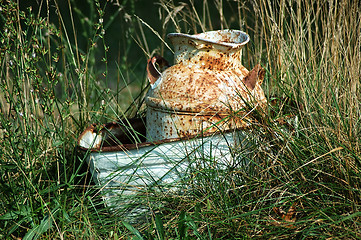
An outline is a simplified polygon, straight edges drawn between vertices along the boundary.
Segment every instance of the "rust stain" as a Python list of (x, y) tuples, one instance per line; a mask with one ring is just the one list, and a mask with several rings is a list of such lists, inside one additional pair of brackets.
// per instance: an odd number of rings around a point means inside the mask
[[(150, 89), (146, 98), (146, 103), (148, 107), (147, 116), (151, 122), (158, 122), (163, 124), (148, 125), (149, 129), (156, 126), (163, 128), (150, 138), (161, 140), (164, 136), (181, 137), (199, 133), (201, 126), (207, 128), (209, 132), (218, 130), (213, 125), (221, 121), (224, 130), (248, 126), (246, 122), (238, 119), (244, 117), (240, 115), (231, 118), (225, 124), (221, 120), (236, 111), (247, 114), (241, 111), (246, 105), (244, 101), (252, 101), (256, 104), (263, 105), (266, 101), (261, 85), (264, 75), (264, 71), (258, 64), (250, 73), (241, 63), (241, 49), (248, 40), (248, 36), (240, 31), (224, 30), (191, 35), (181, 34), (171, 34), (170, 37), (175, 48), (175, 64), (157, 75), (154, 71), (156, 65), (164, 61), (159, 58), (151, 59), (147, 69), (150, 82), (156, 85)], [(164, 126), (170, 124), (175, 126), (174, 132)], [(158, 79), (160, 83), (155, 84)]]

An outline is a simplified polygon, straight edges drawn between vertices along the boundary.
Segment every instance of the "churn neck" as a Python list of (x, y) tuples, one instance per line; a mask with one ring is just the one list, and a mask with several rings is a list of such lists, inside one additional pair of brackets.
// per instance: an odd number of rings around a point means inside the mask
[(174, 55), (174, 60), (175, 64), (184, 64), (189, 66), (193, 66), (197, 68), (203, 68), (223, 70), (228, 70), (240, 67), (242, 58), (242, 47), (249, 42), (249, 35), (239, 30), (220, 30), (218, 31), (211, 31), (192, 35), (180, 33), (172, 33), (168, 34), (168, 37), (171, 41), (174, 47), (175, 52)]

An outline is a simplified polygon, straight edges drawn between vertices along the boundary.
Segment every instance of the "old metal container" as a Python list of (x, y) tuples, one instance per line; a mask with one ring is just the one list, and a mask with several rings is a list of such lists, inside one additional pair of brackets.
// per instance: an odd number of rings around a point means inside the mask
[[(249, 72), (241, 63), (241, 49), (249, 40), (248, 35), (240, 31), (230, 30), (222, 30), (193, 35), (174, 33), (168, 35), (175, 47), (175, 64), (170, 67), (166, 60), (160, 56), (151, 58), (148, 62), (147, 69), (151, 87), (146, 96), (147, 112), (146, 119), (129, 119), (99, 126), (94, 124), (83, 131), (78, 140), (79, 147), (87, 153), (87, 159), (93, 179), (100, 187), (106, 204), (121, 211), (128, 217), (140, 215), (146, 211), (149, 203), (144, 196), (152, 192), (161, 192), (166, 195), (171, 191), (183, 191), (177, 184), (187, 182), (181, 180), (190, 177), (197, 160), (220, 171), (231, 166), (247, 165), (248, 144), (256, 137), (247, 129), (251, 125), (248, 117), (255, 108), (262, 107), (267, 102), (260, 85), (264, 76), (264, 70), (258, 65)], [(241, 157), (236, 155), (242, 151)], [(206, 162), (212, 160), (212, 165)], [(127, 207), (133, 205), (137, 207)]]
[[(144, 119), (128, 119), (130, 120), (109, 123), (102, 125), (93, 124), (83, 131), (78, 140), (78, 145), (87, 155), (87, 160), (93, 180), (101, 190), (104, 202), (115, 211), (133, 221), (138, 217), (146, 215), (149, 210), (149, 202), (146, 197), (153, 192), (165, 194), (169, 194), (175, 191), (182, 192), (185, 188), (179, 184), (187, 182), (186, 178), (192, 178), (192, 170), (195, 166), (197, 161), (201, 161), (205, 165), (222, 170), (233, 165), (239, 165), (240, 161), (232, 149), (246, 148), (247, 131), (227, 131), (221, 134), (209, 133), (207, 135), (191, 139), (183, 138), (166, 139), (154, 142), (146, 142), (144, 138), (145, 132), (145, 126)], [(217, 166), (212, 165), (210, 161), (217, 161)]]
[[(248, 111), (245, 107), (251, 105), (256, 107), (264, 105), (266, 101), (261, 85), (264, 75), (264, 71), (258, 64), (252, 71), (248, 71), (241, 63), (243, 46), (249, 41), (249, 37), (246, 33), (236, 30), (221, 30), (192, 35), (177, 33), (172, 33), (168, 35), (174, 47), (174, 65), (167, 68), (168, 62), (163, 58), (158, 56), (149, 59), (147, 67), (148, 75), (151, 87), (146, 97), (147, 111), (147, 140), (152, 141), (182, 137), (190, 137), (202, 133), (214, 132), (220, 129), (224, 130), (248, 127), (249, 123), (247, 119)], [(162, 68), (166, 69), (161, 72)]]

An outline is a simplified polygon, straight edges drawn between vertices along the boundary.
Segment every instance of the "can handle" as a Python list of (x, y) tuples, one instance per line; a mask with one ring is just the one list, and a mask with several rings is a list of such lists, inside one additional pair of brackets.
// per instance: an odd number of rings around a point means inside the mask
[[(152, 85), (158, 80), (161, 75), (161, 71), (163, 71), (170, 66), (167, 60), (160, 56), (155, 56), (149, 59), (148, 58), (147, 69), (147, 76), (150, 83)], [(159, 71), (156, 65), (158, 65), (160, 70), (160, 71)]]
[(253, 90), (258, 82), (260, 83), (258, 84), (262, 84), (265, 74), (265, 69), (260, 66), (262, 65), (258, 64), (243, 78), (243, 82), (249, 90)]

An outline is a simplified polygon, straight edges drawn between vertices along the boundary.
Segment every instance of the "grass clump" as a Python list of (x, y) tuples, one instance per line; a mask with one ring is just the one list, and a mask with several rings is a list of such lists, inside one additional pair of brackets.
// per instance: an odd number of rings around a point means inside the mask
[[(144, 2), (88, 1), (86, 9), (77, 1), (62, 3), (55, 1), (21, 5), (13, 1), (5, 1), (0, 4), (0, 24), (2, 28), (0, 36), (0, 183), (0, 238), (43, 239), (47, 238), (174, 239), (356, 239), (360, 238), (360, 198), (361, 192), (360, 166), (360, 112), (361, 12), (357, 2), (313, 1), (182, 1), (161, 1), (155, 4), (144, 1), (145, 10), (139, 7)], [(190, 186), (183, 195), (147, 193), (149, 205), (161, 202), (163, 207), (153, 207), (150, 219), (142, 223), (128, 223), (120, 216), (114, 215), (102, 204), (98, 189), (91, 183), (84, 154), (76, 149), (76, 137), (91, 123), (103, 123), (126, 117), (142, 116), (144, 110), (143, 97), (146, 90), (145, 66), (147, 58), (156, 53), (173, 58), (165, 37), (168, 32), (198, 33), (204, 31), (227, 28), (240, 29), (251, 35), (251, 42), (244, 50), (243, 64), (249, 69), (259, 62), (266, 68), (267, 72), (263, 87), (269, 100), (278, 99), (277, 105), (269, 104), (263, 119), (254, 125), (253, 136), (245, 148), (236, 149), (235, 164), (222, 171), (209, 167), (214, 159), (196, 158), (197, 166), (184, 184)], [(279, 124), (288, 116), (293, 116), (290, 131), (283, 131)], [(154, 10), (154, 19), (149, 17), (150, 9)]]

